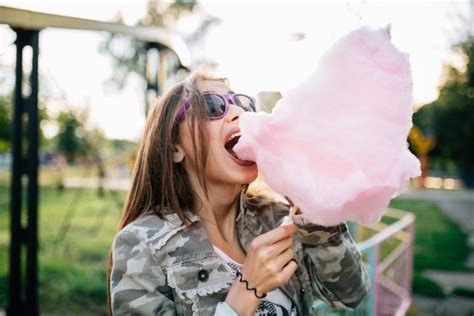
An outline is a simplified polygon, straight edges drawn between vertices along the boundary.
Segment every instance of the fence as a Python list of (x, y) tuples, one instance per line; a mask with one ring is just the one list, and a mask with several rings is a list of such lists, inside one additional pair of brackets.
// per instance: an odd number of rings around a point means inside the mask
[(362, 258), (369, 272), (371, 284), (371, 290), (362, 303), (354, 311), (337, 310), (330, 307), (322, 301), (315, 302), (314, 307), (317, 315), (330, 316), (336, 315), (353, 316), (383, 316), (404, 315), (411, 303), (411, 287), (413, 256), (413, 244), (415, 221), (415, 216), (411, 213), (394, 209), (389, 209), (380, 223), (369, 227), (357, 225), (350, 225), (351, 233), (355, 236), (362, 254)]

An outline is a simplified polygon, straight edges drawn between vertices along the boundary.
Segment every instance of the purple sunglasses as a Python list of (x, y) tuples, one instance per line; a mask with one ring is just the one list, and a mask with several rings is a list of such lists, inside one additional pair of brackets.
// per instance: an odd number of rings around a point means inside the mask
[[(255, 99), (249, 96), (242, 94), (229, 93), (225, 94), (207, 92), (202, 94), (203, 97), (207, 106), (207, 115), (209, 119), (213, 120), (217, 120), (223, 118), (227, 114), (229, 106), (227, 105), (232, 104), (240, 107), (246, 111), (251, 112), (255, 112)], [(191, 105), (191, 101), (192, 97), (188, 97), (185, 101), (181, 106), (178, 111), (176, 118), (176, 123), (178, 123), (184, 118), (185, 112)]]

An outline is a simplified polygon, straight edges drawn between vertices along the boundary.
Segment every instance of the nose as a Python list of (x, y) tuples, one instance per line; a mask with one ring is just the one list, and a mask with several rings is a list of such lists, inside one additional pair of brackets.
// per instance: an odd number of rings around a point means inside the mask
[(228, 113), (226, 114), (225, 121), (227, 122), (231, 122), (237, 120), (239, 117), (244, 111), (241, 107), (234, 105), (235, 104), (231, 101), (229, 101), (228, 104)]

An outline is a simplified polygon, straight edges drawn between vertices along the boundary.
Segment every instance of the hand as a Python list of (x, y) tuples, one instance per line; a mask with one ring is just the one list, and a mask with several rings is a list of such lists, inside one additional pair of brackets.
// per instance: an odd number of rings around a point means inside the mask
[(273, 290), (285, 284), (296, 270), (297, 266), (295, 262), (291, 260), (294, 254), (291, 248), (293, 241), (292, 235), (296, 232), (296, 226), (293, 224), (276, 228), (255, 238), (250, 245), (247, 255), (242, 268), (242, 277), (249, 282), (249, 287), (256, 288), (259, 295)]
[[(293, 223), (289, 225), (281, 226), (257, 237), (251, 242), (241, 271), (243, 279), (247, 280), (250, 288), (257, 288), (257, 295), (262, 295), (286, 284), (297, 268), (296, 262), (291, 260), (294, 254), (291, 248), (293, 241), (292, 235), (296, 232), (297, 228)], [(238, 281), (238, 278), (231, 287), (225, 301), (240, 315), (254, 315), (260, 301), (252, 291), (247, 290), (244, 283)]]

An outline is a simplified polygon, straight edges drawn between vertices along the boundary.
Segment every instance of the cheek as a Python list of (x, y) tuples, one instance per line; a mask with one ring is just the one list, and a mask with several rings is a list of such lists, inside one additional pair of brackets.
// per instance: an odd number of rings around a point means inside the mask
[(195, 148), (194, 150), (191, 134), (189, 130), (185, 127), (180, 130), (179, 142), (183, 148), (183, 149), (185, 153), (185, 163), (188, 167), (189, 168), (193, 168), (193, 170), (196, 166), (195, 155)]
[(209, 141), (207, 164), (207, 168), (219, 172), (223, 167), (223, 154), (224, 154), (223, 150), (221, 150), (220, 146), (221, 146), (219, 142), (214, 139), (210, 138)]
[(219, 157), (222, 153), (222, 148), (223, 144), (221, 143), (220, 136), (220, 128), (219, 121), (211, 121), (206, 124), (205, 129), (206, 136), (208, 144), (208, 161), (215, 161), (219, 160)]

